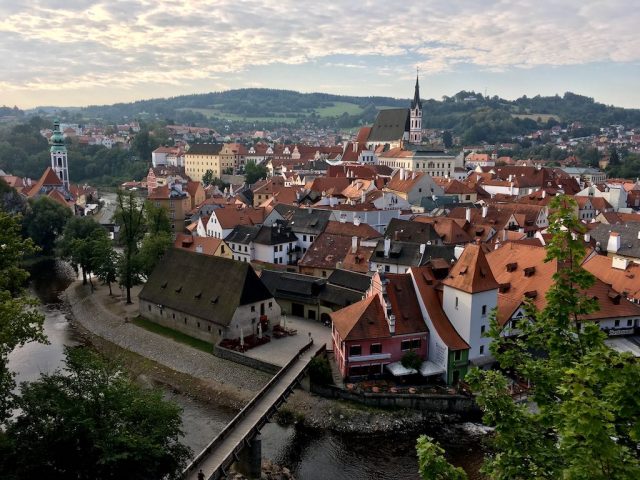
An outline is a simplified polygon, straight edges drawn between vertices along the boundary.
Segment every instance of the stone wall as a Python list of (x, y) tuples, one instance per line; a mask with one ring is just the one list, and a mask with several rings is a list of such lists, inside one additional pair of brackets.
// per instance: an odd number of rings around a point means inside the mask
[(225, 334), (226, 328), (209, 321), (165, 307), (161, 309), (156, 305), (139, 298), (139, 311), (141, 316), (160, 325), (176, 330), (198, 339), (214, 344), (218, 342)]
[(264, 361), (246, 356), (241, 353), (218, 346), (220, 345), (215, 345), (213, 351), (215, 355), (221, 358), (235, 362), (273, 375), (280, 371), (281, 367)]
[(327, 398), (347, 400), (373, 407), (386, 408), (400, 408), (459, 415), (472, 418), (480, 418), (481, 413), (479, 408), (472, 397), (461, 395), (429, 394), (400, 394), (355, 392), (344, 390), (334, 386), (322, 386), (311, 383), (311, 392), (318, 394)]

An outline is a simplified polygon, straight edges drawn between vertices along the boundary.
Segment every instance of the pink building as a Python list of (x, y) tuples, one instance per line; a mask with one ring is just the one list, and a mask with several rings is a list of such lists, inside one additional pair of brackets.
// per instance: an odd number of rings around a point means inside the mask
[(386, 274), (383, 294), (374, 294), (354, 304), (332, 313), (332, 334), (335, 359), (343, 378), (382, 374), (386, 365), (400, 361), (407, 352), (413, 350), (423, 359), (427, 358), (428, 330), (422, 316), (410, 275), (406, 274), (393, 275)]

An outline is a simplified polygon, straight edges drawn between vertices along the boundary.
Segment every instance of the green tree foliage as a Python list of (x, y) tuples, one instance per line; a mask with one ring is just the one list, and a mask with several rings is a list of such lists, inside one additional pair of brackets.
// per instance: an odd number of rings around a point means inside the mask
[(451, 148), (453, 145), (453, 138), (451, 132), (448, 130), (444, 130), (442, 133), (442, 138), (443, 144), (445, 148)]
[(20, 234), (21, 228), (19, 218), (0, 210), (0, 425), (8, 418), (14, 405), (14, 398), (12, 391), (15, 385), (13, 375), (8, 368), (8, 355), (17, 347), (32, 341), (45, 341), (42, 327), (43, 317), (36, 309), (36, 301), (24, 295), (24, 286), (29, 274), (20, 267), (20, 262), (27, 256), (34, 254), (36, 250), (31, 239), (23, 239)]
[(67, 350), (66, 366), (63, 372), (44, 375), (38, 380), (22, 386), (18, 405), (21, 411), (6, 431), (11, 445), (4, 461), (4, 479), (10, 475), (16, 480), (45, 478), (50, 480), (83, 479), (105, 480), (109, 479), (136, 480), (178, 479), (190, 455), (189, 449), (179, 443), (181, 432), (180, 407), (163, 400), (161, 392), (144, 390), (130, 381), (123, 372), (113, 365), (107, 364), (86, 349)]
[(140, 273), (146, 277), (149, 276), (164, 254), (173, 244), (172, 235), (166, 232), (159, 232), (153, 235), (149, 234), (144, 237), (138, 256), (138, 260), (140, 268)]
[(545, 261), (558, 263), (554, 283), (546, 293), (547, 306), (541, 311), (536, 311), (530, 304), (527, 309), (528, 321), (520, 321), (518, 334), (508, 337), (500, 336), (501, 329), (494, 317), (489, 334), (492, 338), (491, 351), (503, 369), (532, 383), (528, 398), (531, 405), (517, 403), (509, 393), (509, 381), (501, 371), (471, 370), (467, 378), (484, 413), (484, 422), (495, 427), (491, 448), (482, 470), (492, 480), (543, 479), (594, 480), (640, 478), (640, 468), (636, 447), (640, 438), (640, 400), (637, 395), (640, 365), (631, 355), (617, 352), (604, 345), (604, 337), (597, 325), (581, 319), (598, 308), (597, 302), (585, 293), (595, 279), (580, 266), (585, 253), (581, 238), (584, 227), (574, 215), (575, 201), (564, 197), (557, 197), (552, 201), (549, 231), (552, 235)]
[(93, 288), (90, 276), (96, 269), (96, 260), (95, 253), (96, 245), (101, 245), (108, 237), (105, 229), (91, 217), (72, 217), (67, 223), (63, 231), (63, 235), (58, 244), (58, 249), (60, 256), (82, 270), (83, 280), (83, 284), (90, 283)]
[(214, 174), (212, 170), (208, 169), (204, 174), (202, 178), (202, 182), (205, 187), (210, 185), (213, 183), (214, 179)]
[(40, 247), (43, 254), (47, 255), (53, 252), (57, 238), (62, 235), (65, 225), (72, 215), (71, 210), (46, 196), (42, 196), (36, 200), (31, 202), (29, 210), (23, 220), (23, 229), (26, 235), (32, 239)]
[(311, 382), (320, 385), (333, 385), (333, 377), (330, 364), (326, 357), (320, 356), (315, 356), (309, 363), (309, 374)]
[(92, 263), (94, 272), (100, 280), (108, 286), (109, 290), (109, 295), (112, 295), (112, 289), (111, 284), (117, 280), (119, 257), (113, 246), (111, 240), (105, 235), (94, 238), (93, 244)]
[(152, 235), (160, 233), (164, 233), (171, 234), (171, 223), (166, 209), (160, 206), (155, 206), (154, 202), (148, 201), (145, 204), (145, 216), (147, 232)]
[(406, 368), (411, 369), (419, 370), (423, 360), (415, 351), (409, 350), (402, 356), (401, 361), (402, 366)]
[(147, 129), (142, 129), (134, 136), (131, 146), (131, 150), (137, 157), (137, 158), (147, 162), (151, 161), (151, 154), (160, 144), (158, 140), (152, 135), (151, 135)]
[(614, 167), (620, 164), (620, 160), (618, 152), (616, 148), (613, 148), (610, 153), (609, 161), (609, 165), (613, 166)]
[(119, 191), (117, 198), (117, 207), (114, 217), (115, 223), (120, 226), (119, 240), (124, 250), (118, 266), (118, 273), (120, 284), (124, 286), (127, 292), (127, 303), (131, 304), (131, 297), (130, 288), (140, 282), (141, 265), (140, 260), (137, 255), (139, 251), (139, 243), (144, 236), (146, 227), (144, 203), (137, 198), (133, 192), (127, 192)]
[(268, 173), (266, 166), (262, 165), (258, 165), (253, 162), (247, 162), (245, 169), (245, 178), (247, 183), (251, 185), (255, 183), (259, 180), (266, 178)]
[(0, 179), (0, 209), (10, 214), (24, 214), (27, 210), (27, 203), (23, 197), (14, 189), (7, 184), (1, 177)]
[(416, 447), (418, 458), (419, 473), (424, 480), (466, 480), (467, 477), (464, 471), (459, 467), (454, 467), (445, 460), (444, 455), (444, 450), (430, 437), (423, 435), (418, 438)]

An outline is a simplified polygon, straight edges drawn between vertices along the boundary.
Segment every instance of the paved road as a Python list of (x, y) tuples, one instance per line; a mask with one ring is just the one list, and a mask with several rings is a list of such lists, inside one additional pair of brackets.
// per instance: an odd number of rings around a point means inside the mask
[(278, 378), (258, 401), (251, 407), (230, 432), (216, 447), (193, 468), (185, 478), (191, 480), (198, 480), (198, 470), (202, 469), (206, 479), (210, 479), (224, 462), (231, 458), (238, 447), (251, 434), (257, 423), (267, 416), (274, 405), (286, 392), (292, 385), (296, 379), (303, 371), (319, 349), (319, 347), (313, 346), (297, 359), (299, 360), (283, 374), (278, 374)]

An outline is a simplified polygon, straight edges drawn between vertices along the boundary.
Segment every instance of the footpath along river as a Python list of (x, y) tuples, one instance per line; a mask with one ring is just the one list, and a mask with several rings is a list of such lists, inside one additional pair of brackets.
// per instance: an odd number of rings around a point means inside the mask
[[(415, 449), (416, 433), (381, 436), (361, 435), (345, 435), (290, 426), (285, 427), (272, 423), (265, 426), (262, 433), (262, 456), (289, 469), (300, 480), (367, 480), (418, 479)], [(75, 273), (66, 263), (46, 259), (34, 265), (31, 269), (32, 280), (30, 288), (32, 294), (40, 300), (45, 318), (44, 328), (50, 344), (46, 345), (32, 343), (14, 351), (10, 356), (10, 368), (17, 373), (17, 382), (36, 380), (42, 374), (62, 367), (65, 346), (77, 346), (83, 344), (83, 338), (67, 320), (68, 307), (61, 301), (60, 295), (75, 278)], [(226, 424), (236, 414), (232, 410), (206, 405), (164, 387), (166, 397), (183, 407), (184, 442), (196, 453), (206, 445)], [(463, 429), (456, 429), (454, 434), (446, 426), (424, 432), (436, 438), (446, 450), (452, 462), (463, 467), (473, 479), (480, 478), (477, 472), (481, 459), (479, 444), (470, 436), (465, 438)]]

